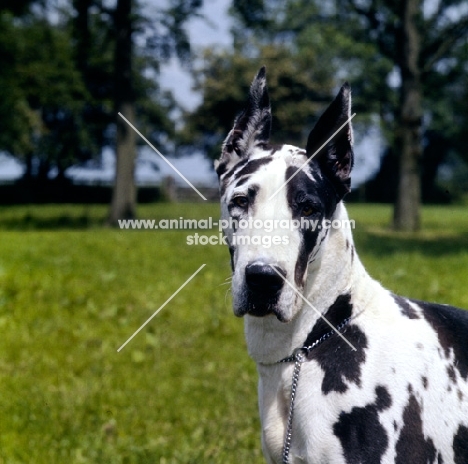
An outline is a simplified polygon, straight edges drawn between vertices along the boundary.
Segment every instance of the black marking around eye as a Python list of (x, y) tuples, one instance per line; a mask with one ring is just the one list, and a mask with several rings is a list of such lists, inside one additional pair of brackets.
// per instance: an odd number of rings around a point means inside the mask
[(257, 194), (260, 188), (258, 185), (254, 184), (253, 184), (249, 186), (247, 192), (248, 190), (248, 196), (252, 203), (254, 201)]
[(254, 207), (255, 199), (260, 188), (257, 184), (251, 184), (247, 189), (247, 193), (240, 195), (240, 197), (243, 199), (247, 198), (245, 202), (245, 206), (237, 204), (235, 200), (239, 198), (239, 196), (235, 196), (232, 198), (228, 205), (228, 210), (233, 220), (233, 227), (234, 233), (236, 230), (235, 221), (239, 221), (246, 212)]
[[(302, 169), (286, 187), (287, 191), (286, 194), (288, 203), (294, 220), (301, 220), (300, 204), (306, 202), (313, 204), (317, 210), (314, 220), (319, 221), (315, 224), (322, 224), (323, 219), (331, 219), (336, 208), (336, 197), (334, 189), (328, 179), (323, 178), (312, 181)], [(318, 226), (315, 230), (310, 229), (301, 229), (301, 243), (295, 267), (295, 282), (298, 287), (302, 286), (308, 263), (312, 252), (317, 245), (317, 241), (321, 230)], [(286, 169), (285, 180), (288, 180), (291, 176), (297, 172), (298, 168), (290, 166)], [(320, 240), (324, 241), (329, 232), (325, 232)]]

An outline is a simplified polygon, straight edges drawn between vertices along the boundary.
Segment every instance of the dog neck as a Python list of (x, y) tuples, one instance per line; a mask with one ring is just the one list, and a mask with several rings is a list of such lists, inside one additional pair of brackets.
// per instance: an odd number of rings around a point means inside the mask
[[(280, 322), (273, 314), (261, 318), (245, 315), (245, 327), (248, 350), (250, 355), (257, 363), (266, 364), (272, 364), (289, 355), (297, 348), (302, 346), (308, 335), (320, 317), (318, 313), (325, 315), (328, 309), (340, 295), (351, 294), (353, 299), (359, 292), (358, 283), (361, 288), (370, 280), (356, 253), (350, 228), (342, 228), (336, 229), (330, 229), (328, 238), (322, 245), (321, 258), (309, 266), (304, 294), (305, 297), (315, 309), (305, 303), (295, 318), (289, 323)], [(337, 206), (333, 219), (339, 219), (343, 225), (348, 218), (346, 210), (341, 201)], [(351, 317), (355, 316), (356, 310), (353, 305)]]

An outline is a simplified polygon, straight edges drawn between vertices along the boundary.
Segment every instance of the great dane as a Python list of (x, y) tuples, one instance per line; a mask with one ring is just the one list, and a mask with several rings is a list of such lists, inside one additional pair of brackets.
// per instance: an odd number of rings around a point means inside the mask
[[(216, 168), (220, 183), (222, 218), (229, 224), (224, 231), (231, 255), (233, 308), (235, 315), (244, 317), (248, 352), (257, 364), (259, 376), (259, 405), (262, 428), (262, 446), (267, 463), (348, 464), (468, 464), (468, 312), (445, 305), (427, 303), (395, 295), (370, 277), (358, 259), (350, 227), (324, 227), (331, 224), (350, 224), (342, 198), (350, 191), (350, 176), (353, 164), (353, 138), (350, 117), (350, 88), (346, 83), (311, 131), (305, 149), (289, 145), (269, 145), (271, 114), (265, 71), (262, 67), (252, 84), (246, 108), (237, 118), (222, 147), (222, 154)], [(286, 220), (296, 225), (285, 230), (280, 227)], [(267, 230), (257, 227), (261, 222), (275, 225)], [(239, 227), (241, 221), (251, 227)]]

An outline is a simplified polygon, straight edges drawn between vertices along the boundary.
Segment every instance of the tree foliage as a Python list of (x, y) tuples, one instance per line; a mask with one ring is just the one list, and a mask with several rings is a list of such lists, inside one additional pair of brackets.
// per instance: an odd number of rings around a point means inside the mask
[(263, 46), (259, 48), (260, 59), (253, 59), (239, 53), (227, 52), (220, 54), (207, 51), (204, 56), (206, 67), (196, 72), (196, 90), (204, 94), (204, 103), (193, 113), (189, 115), (185, 135), (187, 141), (198, 140), (198, 144), (208, 149), (213, 157), (218, 156), (217, 148), (232, 126), (234, 118), (243, 108), (250, 84), (259, 67), (259, 63), (266, 65), (268, 74), (268, 84), (273, 106), (273, 122), (272, 141), (286, 141), (304, 145), (307, 138), (306, 128), (313, 124), (313, 116), (324, 104), (330, 100), (333, 83), (328, 72), (323, 72), (323, 68), (309, 66), (310, 61), (318, 59), (314, 55), (294, 57), (286, 47)]
[[(372, 114), (377, 113), (387, 119), (392, 119), (391, 109), (395, 98), (394, 91), (381, 84), (393, 67), (389, 60), (379, 58), (376, 43), (353, 40), (349, 35), (349, 30), (360, 26), (356, 20), (347, 29), (338, 27), (337, 18), (324, 11), (314, 2), (299, 1), (281, 2), (272, 0), (252, 2), (233, 1), (232, 13), (236, 21), (233, 31), (234, 49), (230, 51), (208, 50), (203, 57), (203, 65), (195, 71), (196, 90), (203, 94), (203, 103), (191, 114), (187, 115), (185, 141), (196, 140), (212, 157), (216, 157), (220, 142), (230, 128), (234, 117), (243, 107), (250, 82), (261, 65), (266, 65), (273, 108), (273, 136), (276, 140), (304, 145), (308, 132), (326, 103), (330, 101), (345, 80), (351, 83), (353, 90), (353, 107), (361, 115), (361, 121), (369, 121)], [(366, 73), (361, 72), (363, 67), (367, 69)]]
[[(233, 29), (234, 51), (211, 51), (206, 55), (203, 67), (197, 74), (197, 88), (204, 94), (204, 102), (188, 119), (186, 137), (198, 138), (205, 147), (216, 144), (229, 127), (228, 123), (242, 104), (249, 81), (261, 64), (267, 64), (276, 111), (286, 108), (287, 117), (278, 114), (276, 122), (277, 134), (282, 137), (281, 129), (289, 124), (296, 136), (307, 130), (314, 109), (311, 104), (308, 115), (303, 101), (312, 97), (305, 92), (290, 105), (290, 89), (315, 86), (321, 97), (329, 97), (341, 82), (348, 80), (353, 88), (353, 107), (361, 124), (369, 123), (379, 116), (381, 130), (393, 159), (392, 165), (398, 165), (405, 141), (402, 135), (414, 127), (413, 153), (421, 153), (415, 159), (416, 177), (423, 176), (424, 197), (434, 198), (434, 184), (438, 166), (449, 153), (457, 153), (461, 157), (468, 158), (463, 143), (468, 123), (466, 105), (468, 65), (468, 15), (465, 2), (458, 0), (441, 0), (437, 2), (424, 2), (420, 0), (329, 0), (321, 1), (295, 0), (257, 0), (253, 1), (233, 0), (231, 11), (236, 22)], [(407, 97), (416, 84), (420, 107), (413, 119), (414, 105)], [(419, 49), (415, 56), (413, 70), (409, 71), (407, 51), (413, 49), (416, 43)], [(406, 27), (408, 19), (414, 23), (411, 47)], [(290, 79), (275, 81), (275, 73), (289, 75)], [(288, 87), (283, 93), (275, 87), (279, 82)], [(409, 16), (404, 12), (410, 4), (415, 6)], [(414, 71), (418, 78), (409, 83), (408, 78)], [(409, 113), (401, 112), (406, 100)], [(396, 175), (385, 182), (396, 183)], [(268, 63), (268, 57), (273, 57), (272, 50), (278, 55)], [(323, 76), (311, 84), (308, 79), (317, 79), (317, 75)], [(294, 142), (299, 139), (294, 135), (289, 140)], [(417, 185), (415, 197), (421, 196)]]
[[(76, 162), (99, 157), (102, 147), (114, 144), (115, 117), (114, 113), (115, 71), (114, 53), (116, 41), (114, 22), (114, 5), (96, 0), (70, 0), (59, 8), (51, 1), (19, 0), (15, 2), (3, 2), (0, 6), (0, 139), (0, 149), (9, 152), (25, 162), (27, 178), (40, 177), (46, 182), (52, 168), (62, 175), (67, 167)], [(183, 22), (194, 12), (200, 3), (196, 1), (174, 0), (167, 9), (155, 8), (151, 5), (138, 1), (132, 21), (135, 43), (132, 75), (136, 114), (141, 128), (153, 142), (162, 147), (174, 135), (174, 124), (169, 115), (175, 106), (175, 100), (169, 92), (162, 92), (158, 84), (159, 64), (175, 52), (186, 58), (188, 40), (182, 29)], [(153, 13), (158, 20), (147, 17), (147, 11)]]
[(26, 161), (30, 173), (33, 152), (47, 175), (48, 167), (53, 164), (60, 168), (75, 158), (76, 147), (85, 144), (85, 133), (80, 114), (87, 93), (73, 62), (70, 38), (66, 30), (59, 27), (51, 28), (49, 23), (42, 17), (29, 18), (25, 21), (17, 21), (9, 13), (3, 12), (0, 16), (2, 25), (0, 35), (0, 54), (3, 64), (0, 68), (0, 87), (2, 95), (0, 107), (0, 116), (4, 124), (0, 134), (0, 148), (11, 152)]

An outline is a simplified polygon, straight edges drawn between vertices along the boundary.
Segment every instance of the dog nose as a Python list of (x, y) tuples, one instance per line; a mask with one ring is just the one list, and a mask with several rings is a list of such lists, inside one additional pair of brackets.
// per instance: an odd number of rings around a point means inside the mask
[(248, 264), (245, 269), (245, 276), (247, 285), (250, 290), (257, 293), (261, 293), (273, 295), (280, 291), (283, 285), (286, 273), (281, 267), (265, 264)]

